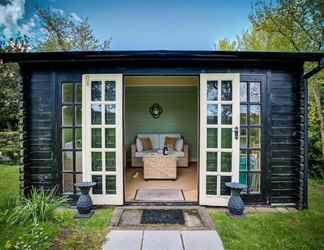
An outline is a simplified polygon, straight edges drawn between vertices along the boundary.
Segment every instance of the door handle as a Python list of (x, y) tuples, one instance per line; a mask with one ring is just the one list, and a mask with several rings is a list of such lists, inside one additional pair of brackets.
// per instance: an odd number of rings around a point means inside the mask
[(237, 140), (239, 135), (239, 130), (237, 125), (233, 130), (236, 141)]

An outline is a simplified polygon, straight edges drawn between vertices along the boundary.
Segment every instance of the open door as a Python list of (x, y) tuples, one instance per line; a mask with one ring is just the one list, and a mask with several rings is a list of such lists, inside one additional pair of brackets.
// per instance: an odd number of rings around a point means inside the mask
[(199, 202), (201, 205), (220, 206), (227, 206), (230, 192), (225, 186), (225, 182), (239, 181), (239, 154), (240, 146), (239, 139), (240, 117), (240, 89), (239, 85), (240, 81), (239, 74), (234, 73), (218, 74), (207, 74), (200, 74), (200, 175)]
[(83, 161), (82, 165), (83, 173), (83, 181), (92, 181), (96, 183), (90, 194), (93, 200), (94, 204), (115, 205), (123, 205), (123, 124), (122, 120), (123, 104), (123, 89), (122, 74), (87, 74), (82, 76), (82, 86), (83, 90), (82, 103), (82, 151)]

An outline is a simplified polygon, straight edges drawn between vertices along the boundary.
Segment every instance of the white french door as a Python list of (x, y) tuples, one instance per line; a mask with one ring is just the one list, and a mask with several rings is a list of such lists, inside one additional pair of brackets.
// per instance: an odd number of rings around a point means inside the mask
[(226, 182), (239, 182), (239, 154), (240, 146), (239, 139), (240, 117), (240, 81), (239, 74), (236, 73), (214, 74), (205, 73), (200, 75), (200, 176), (199, 201), (201, 205), (220, 206), (227, 206), (230, 192), (225, 185)]
[(83, 90), (82, 103), (82, 149), (83, 161), (82, 165), (83, 173), (83, 181), (91, 181), (96, 183), (96, 186), (92, 188), (91, 194), (94, 204), (117, 205), (123, 205), (123, 124), (122, 120), (123, 108), (123, 91), (122, 74), (87, 74), (82, 76), (82, 86)]

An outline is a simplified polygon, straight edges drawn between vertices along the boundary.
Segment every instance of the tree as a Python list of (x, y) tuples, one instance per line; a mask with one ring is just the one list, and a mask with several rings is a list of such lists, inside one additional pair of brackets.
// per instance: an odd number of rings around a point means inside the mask
[[(239, 50), (266, 51), (289, 51), (293, 52), (308, 51), (318, 51), (321, 49), (322, 31), (320, 23), (323, 18), (320, 10), (321, 0), (278, 0), (273, 5), (270, 1), (264, 0), (256, 0), (250, 18), (251, 27), (236, 39), (235, 43), (239, 45), (235, 48)], [(318, 141), (315, 143), (310, 143), (310, 156), (316, 161), (321, 170), (323, 176), (324, 170), (323, 164), (324, 160), (324, 112), (323, 108), (324, 90), (324, 73), (320, 72), (309, 80), (310, 109), (309, 116), (310, 123), (309, 130), (309, 136), (310, 142)], [(307, 71), (315, 65), (313, 64), (307, 64), (304, 71)], [(222, 47), (231, 47), (232, 42), (228, 40), (228, 45), (222, 44)], [(320, 160), (315, 160), (316, 156), (320, 158)], [(219, 42), (217, 48), (219, 50)]]
[(106, 50), (110, 48), (111, 44), (111, 39), (101, 42), (97, 39), (96, 39), (90, 26), (87, 18), (72, 18), (68, 15), (64, 15), (64, 13), (50, 9), (38, 9), (37, 14), (40, 20), (40, 24), (44, 32), (42, 40), (37, 47), (39, 51), (60, 51), (83, 50)]
[[(6, 64), (0, 65), (0, 130), (16, 130), (18, 122), (18, 92), (18, 84), (20, 80), (19, 69), (18, 65), (12, 63), (10, 64)], [(23, 52), (27, 51), (28, 47), (28, 40), (26, 36), (20, 36), (18, 35), (16, 39), (10, 38), (12, 39), (6, 40), (3, 36), (0, 40), (0, 52), (9, 52), (16, 53)]]

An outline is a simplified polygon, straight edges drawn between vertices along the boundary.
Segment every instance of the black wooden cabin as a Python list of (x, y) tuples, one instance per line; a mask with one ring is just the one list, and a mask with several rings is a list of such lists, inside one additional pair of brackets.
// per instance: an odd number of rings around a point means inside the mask
[[(125, 115), (125, 79), (136, 76), (149, 77), (154, 76), (197, 77), (198, 81), (197, 93), (198, 99), (197, 120), (192, 122), (197, 123), (197, 144), (192, 147), (197, 149), (198, 186), (199, 194), (196, 202), (203, 205), (218, 205), (218, 191), (222, 195), (223, 179), (210, 178), (208, 170), (208, 157), (201, 155), (210, 151), (201, 137), (206, 135), (210, 139), (212, 135), (202, 130), (210, 128), (208, 124), (201, 124), (205, 115), (209, 116), (210, 110), (202, 110), (201, 102), (217, 105), (218, 101), (204, 98), (202, 85), (213, 86), (221, 92), (219, 85), (215, 86), (215, 81), (223, 82), (227, 76), (233, 83), (230, 90), (233, 95), (240, 89), (240, 112), (235, 114), (234, 99), (229, 101), (233, 107), (230, 119), (240, 121), (240, 130), (241, 142), (237, 144), (240, 154), (239, 159), (234, 157), (234, 146), (230, 149), (233, 154), (231, 178), (223, 181), (233, 180), (242, 181), (249, 185), (253, 182), (258, 189), (247, 191), (242, 195), (247, 204), (274, 205), (287, 205), (303, 209), (307, 206), (307, 79), (323, 67), (323, 53), (240, 52), (206, 51), (97, 51), (93, 52), (10, 53), (0, 53), (1, 63), (19, 63), (22, 75), (20, 109), (21, 169), (20, 173), (21, 189), (27, 194), (32, 186), (50, 188), (57, 185), (62, 193), (77, 196), (78, 190), (72, 185), (83, 180), (91, 180), (92, 173), (88, 172), (81, 177), (83, 171), (92, 163), (86, 159), (90, 139), (86, 130), (86, 118), (77, 118), (80, 114), (84, 115), (87, 107), (84, 102), (90, 102), (82, 91), (87, 91), (85, 84), (97, 82), (114, 82), (116, 99), (116, 124), (114, 153), (115, 174), (107, 174), (105, 181), (106, 191), (94, 203), (120, 205), (125, 203), (125, 188), (126, 150), (124, 146), (125, 140)], [(64, 125), (63, 107), (72, 110), (71, 119)], [(303, 68), (306, 61), (318, 64), (310, 72), (305, 73)], [(252, 105), (257, 106), (259, 123), (254, 123)], [(256, 144), (252, 130), (261, 134)], [(231, 74), (238, 76), (240, 85), (234, 85), (235, 77), (231, 78)], [(253, 93), (254, 83), (258, 86), (256, 100)], [(64, 169), (63, 162), (68, 160), (69, 169)], [(238, 179), (234, 169), (244, 177)], [(118, 85), (121, 85), (120, 100), (118, 94)], [(92, 97), (95, 90), (91, 89), (88, 95)], [(63, 182), (65, 183), (68, 192), (64, 191)], [(105, 185), (101, 182), (99, 189)], [(117, 124), (119, 117), (122, 122)], [(96, 196), (95, 190), (92, 195)]]

